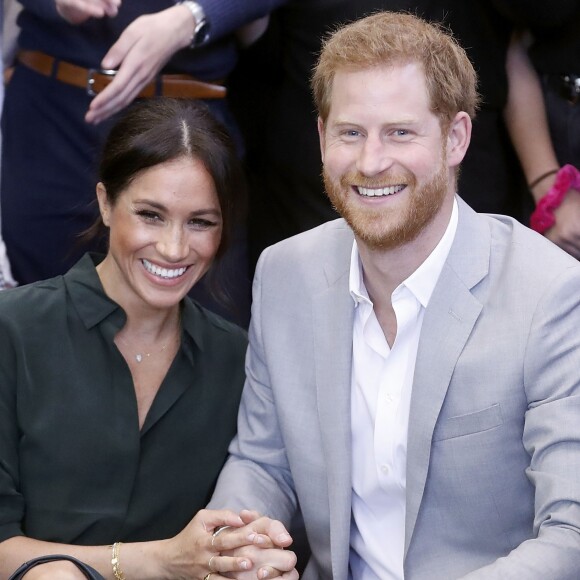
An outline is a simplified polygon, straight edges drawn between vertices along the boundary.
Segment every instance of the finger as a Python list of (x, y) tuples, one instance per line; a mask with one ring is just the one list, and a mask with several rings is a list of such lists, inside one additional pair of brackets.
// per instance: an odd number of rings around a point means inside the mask
[(194, 519), (199, 521), (206, 531), (212, 532), (217, 528), (223, 526), (239, 527), (244, 525), (238, 514), (230, 510), (217, 510), (203, 509), (198, 512)]
[(291, 545), (292, 539), (282, 522), (266, 517), (262, 517), (247, 525), (247, 527), (257, 534), (268, 536), (275, 545), (281, 547), (285, 547)]
[(139, 87), (135, 85), (135, 81), (131, 81), (126, 85), (122, 85), (122, 79), (115, 78), (106, 88), (93, 99), (85, 116), (85, 120), (89, 123), (97, 124), (103, 121), (119, 111), (132, 102), (139, 92)]
[(212, 556), (210, 572), (214, 574), (245, 571), (252, 569), (253, 563), (251, 559), (247, 557), (221, 556)]
[(258, 533), (247, 526), (239, 528), (233, 528), (223, 532), (212, 538), (212, 548), (219, 552), (223, 552), (250, 545), (255, 545), (261, 548), (272, 548), (276, 546), (267, 535)]
[(262, 517), (262, 515), (260, 512), (253, 510), (241, 510), (239, 515), (245, 523), (250, 523)]
[(141, 36), (136, 29), (136, 27), (131, 25), (123, 31), (115, 43), (110, 48), (101, 61), (101, 67), (105, 69), (114, 69), (119, 67), (134, 46), (139, 40)]
[(259, 570), (271, 571), (274, 568), (277, 572), (276, 576), (284, 572), (289, 572), (295, 568), (297, 561), (295, 553), (289, 550), (283, 550), (277, 548), (261, 550), (253, 557), (251, 556), (246, 556), (259, 566)]
[(141, 63), (134, 63), (129, 55), (120, 68), (110, 84), (100, 93), (94, 98), (90, 105), (85, 119), (89, 122), (97, 123), (102, 121), (119, 111), (128, 105), (136, 98), (143, 87), (151, 80), (154, 71), (149, 70)]

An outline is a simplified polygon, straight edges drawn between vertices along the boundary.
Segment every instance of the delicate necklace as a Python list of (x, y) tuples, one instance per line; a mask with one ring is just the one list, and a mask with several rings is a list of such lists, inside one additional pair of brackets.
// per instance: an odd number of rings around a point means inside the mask
[[(177, 334), (173, 338), (173, 339), (167, 342), (162, 345), (159, 351), (155, 352), (139, 352), (133, 355), (137, 363), (141, 363), (144, 359), (156, 354), (160, 354), (166, 350), (168, 346), (170, 346), (172, 342), (179, 340), (179, 337), (181, 328), (179, 325)], [(118, 340), (129, 349), (133, 350), (129, 344), (122, 338), (118, 336)]]

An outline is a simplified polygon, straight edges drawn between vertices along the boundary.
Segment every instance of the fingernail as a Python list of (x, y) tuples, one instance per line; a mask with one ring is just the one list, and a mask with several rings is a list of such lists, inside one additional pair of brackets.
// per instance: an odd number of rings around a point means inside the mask
[(268, 570), (264, 570), (260, 572), (260, 578), (263, 579), (268, 578), (269, 575), (269, 571)]
[(249, 569), (250, 565), (250, 564), (247, 560), (243, 560), (240, 565), (241, 565), (241, 568), (246, 570)]
[(285, 533), (284, 534), (280, 534), (277, 539), (277, 540), (281, 542), (285, 542), (289, 540), (291, 540), (291, 536), (289, 534)]

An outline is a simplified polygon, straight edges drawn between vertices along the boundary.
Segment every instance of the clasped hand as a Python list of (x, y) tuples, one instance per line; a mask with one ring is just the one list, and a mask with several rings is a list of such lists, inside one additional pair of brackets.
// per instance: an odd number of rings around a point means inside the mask
[[(260, 515), (255, 512), (244, 510), (239, 515), (227, 510), (201, 510), (181, 533), (170, 540), (167, 552), (168, 577), (206, 578), (210, 574), (210, 580), (220, 580), (228, 578), (236, 578), (240, 580), (252, 580), (279, 577), (283, 580), (295, 580), (299, 577), (295, 569), (296, 557), (293, 552), (284, 549), (292, 543), (292, 539), (281, 522)], [(231, 526), (215, 536), (214, 531), (221, 526)]]

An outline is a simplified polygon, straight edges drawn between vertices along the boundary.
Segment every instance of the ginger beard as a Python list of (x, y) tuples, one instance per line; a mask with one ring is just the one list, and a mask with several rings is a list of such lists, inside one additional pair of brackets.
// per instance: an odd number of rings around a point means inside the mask
[[(444, 141), (439, 164), (431, 179), (419, 187), (416, 178), (410, 171), (391, 175), (385, 173), (378, 177), (368, 178), (355, 171), (346, 174), (340, 177), (338, 181), (332, 179), (324, 167), (323, 174), (326, 191), (333, 206), (349, 225), (358, 239), (367, 245), (370, 249), (381, 250), (391, 250), (414, 240), (433, 219), (440, 209), (448, 190), (448, 168), (446, 164), (447, 150)], [(365, 206), (356, 199), (357, 193), (353, 191), (353, 186), (360, 186), (370, 188), (377, 188), (404, 183), (407, 187), (396, 195), (407, 196), (406, 206), (401, 209), (400, 204), (392, 208)]]

